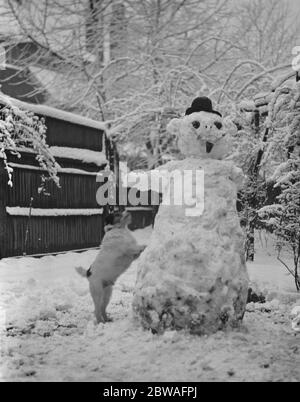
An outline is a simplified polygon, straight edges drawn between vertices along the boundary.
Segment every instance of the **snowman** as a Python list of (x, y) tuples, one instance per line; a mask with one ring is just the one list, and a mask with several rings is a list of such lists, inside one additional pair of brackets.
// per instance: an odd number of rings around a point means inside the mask
[[(243, 181), (243, 175), (241, 170), (225, 159), (230, 149), (230, 140), (221, 114), (213, 109), (210, 99), (203, 97), (194, 100), (184, 117), (172, 120), (167, 127), (168, 131), (177, 137), (179, 149), (184, 156), (183, 160), (170, 162), (159, 169), (172, 175), (176, 171), (176, 180), (170, 180), (164, 189), (163, 202), (158, 211), (149, 245), (141, 256), (137, 263), (138, 272), (134, 295), (133, 306), (134, 315), (145, 329), (150, 329), (154, 333), (162, 333), (167, 330), (186, 330), (196, 335), (210, 334), (225, 328), (237, 327), (243, 319), (247, 299), (248, 277), (244, 256), (244, 239), (236, 209), (237, 192)], [(178, 192), (182, 192), (181, 202), (170, 202)]]

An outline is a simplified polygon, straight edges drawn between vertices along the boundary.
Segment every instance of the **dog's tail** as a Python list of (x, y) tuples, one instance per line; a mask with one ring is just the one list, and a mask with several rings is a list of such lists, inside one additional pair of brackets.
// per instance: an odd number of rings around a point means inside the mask
[(88, 278), (88, 271), (86, 270), (82, 267), (75, 267), (76, 272), (81, 276), (87, 278)]

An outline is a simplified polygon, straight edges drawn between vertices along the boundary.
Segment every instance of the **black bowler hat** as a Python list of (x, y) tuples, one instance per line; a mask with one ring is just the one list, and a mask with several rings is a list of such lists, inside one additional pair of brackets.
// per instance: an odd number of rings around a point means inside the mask
[(219, 115), (221, 118), (222, 116), (220, 112), (213, 110), (212, 103), (212, 101), (207, 97), (197, 97), (192, 103), (191, 107), (187, 109), (185, 115), (190, 115), (196, 112), (200, 112), (202, 111)]

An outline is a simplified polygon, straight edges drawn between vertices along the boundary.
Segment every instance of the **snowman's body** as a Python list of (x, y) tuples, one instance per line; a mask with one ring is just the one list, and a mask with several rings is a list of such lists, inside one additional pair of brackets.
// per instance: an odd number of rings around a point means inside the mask
[[(243, 178), (241, 171), (229, 162), (210, 158), (211, 155), (219, 159), (224, 155), (226, 142), (221, 118), (210, 113), (200, 112), (181, 119), (176, 119), (170, 123), (169, 130), (178, 133), (180, 151), (185, 154), (186, 159), (170, 163), (162, 168), (171, 172), (204, 171), (204, 207), (202, 215), (190, 217), (187, 213), (187, 206), (161, 205), (156, 219), (153, 234), (149, 245), (138, 262), (138, 275), (133, 305), (135, 313), (144, 327), (160, 333), (167, 329), (186, 329), (195, 334), (208, 334), (228, 326), (235, 326), (243, 319), (247, 297), (248, 281), (243, 246), (244, 240), (236, 210), (237, 189)], [(193, 188), (197, 187), (197, 180), (193, 179)], [(167, 187), (166, 192), (171, 193)]]

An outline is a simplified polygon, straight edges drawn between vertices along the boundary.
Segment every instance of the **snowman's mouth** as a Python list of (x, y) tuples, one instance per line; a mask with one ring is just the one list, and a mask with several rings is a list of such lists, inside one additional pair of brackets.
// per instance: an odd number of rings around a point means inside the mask
[(209, 142), (206, 142), (206, 151), (209, 155), (210, 154), (214, 146), (215, 145)]

